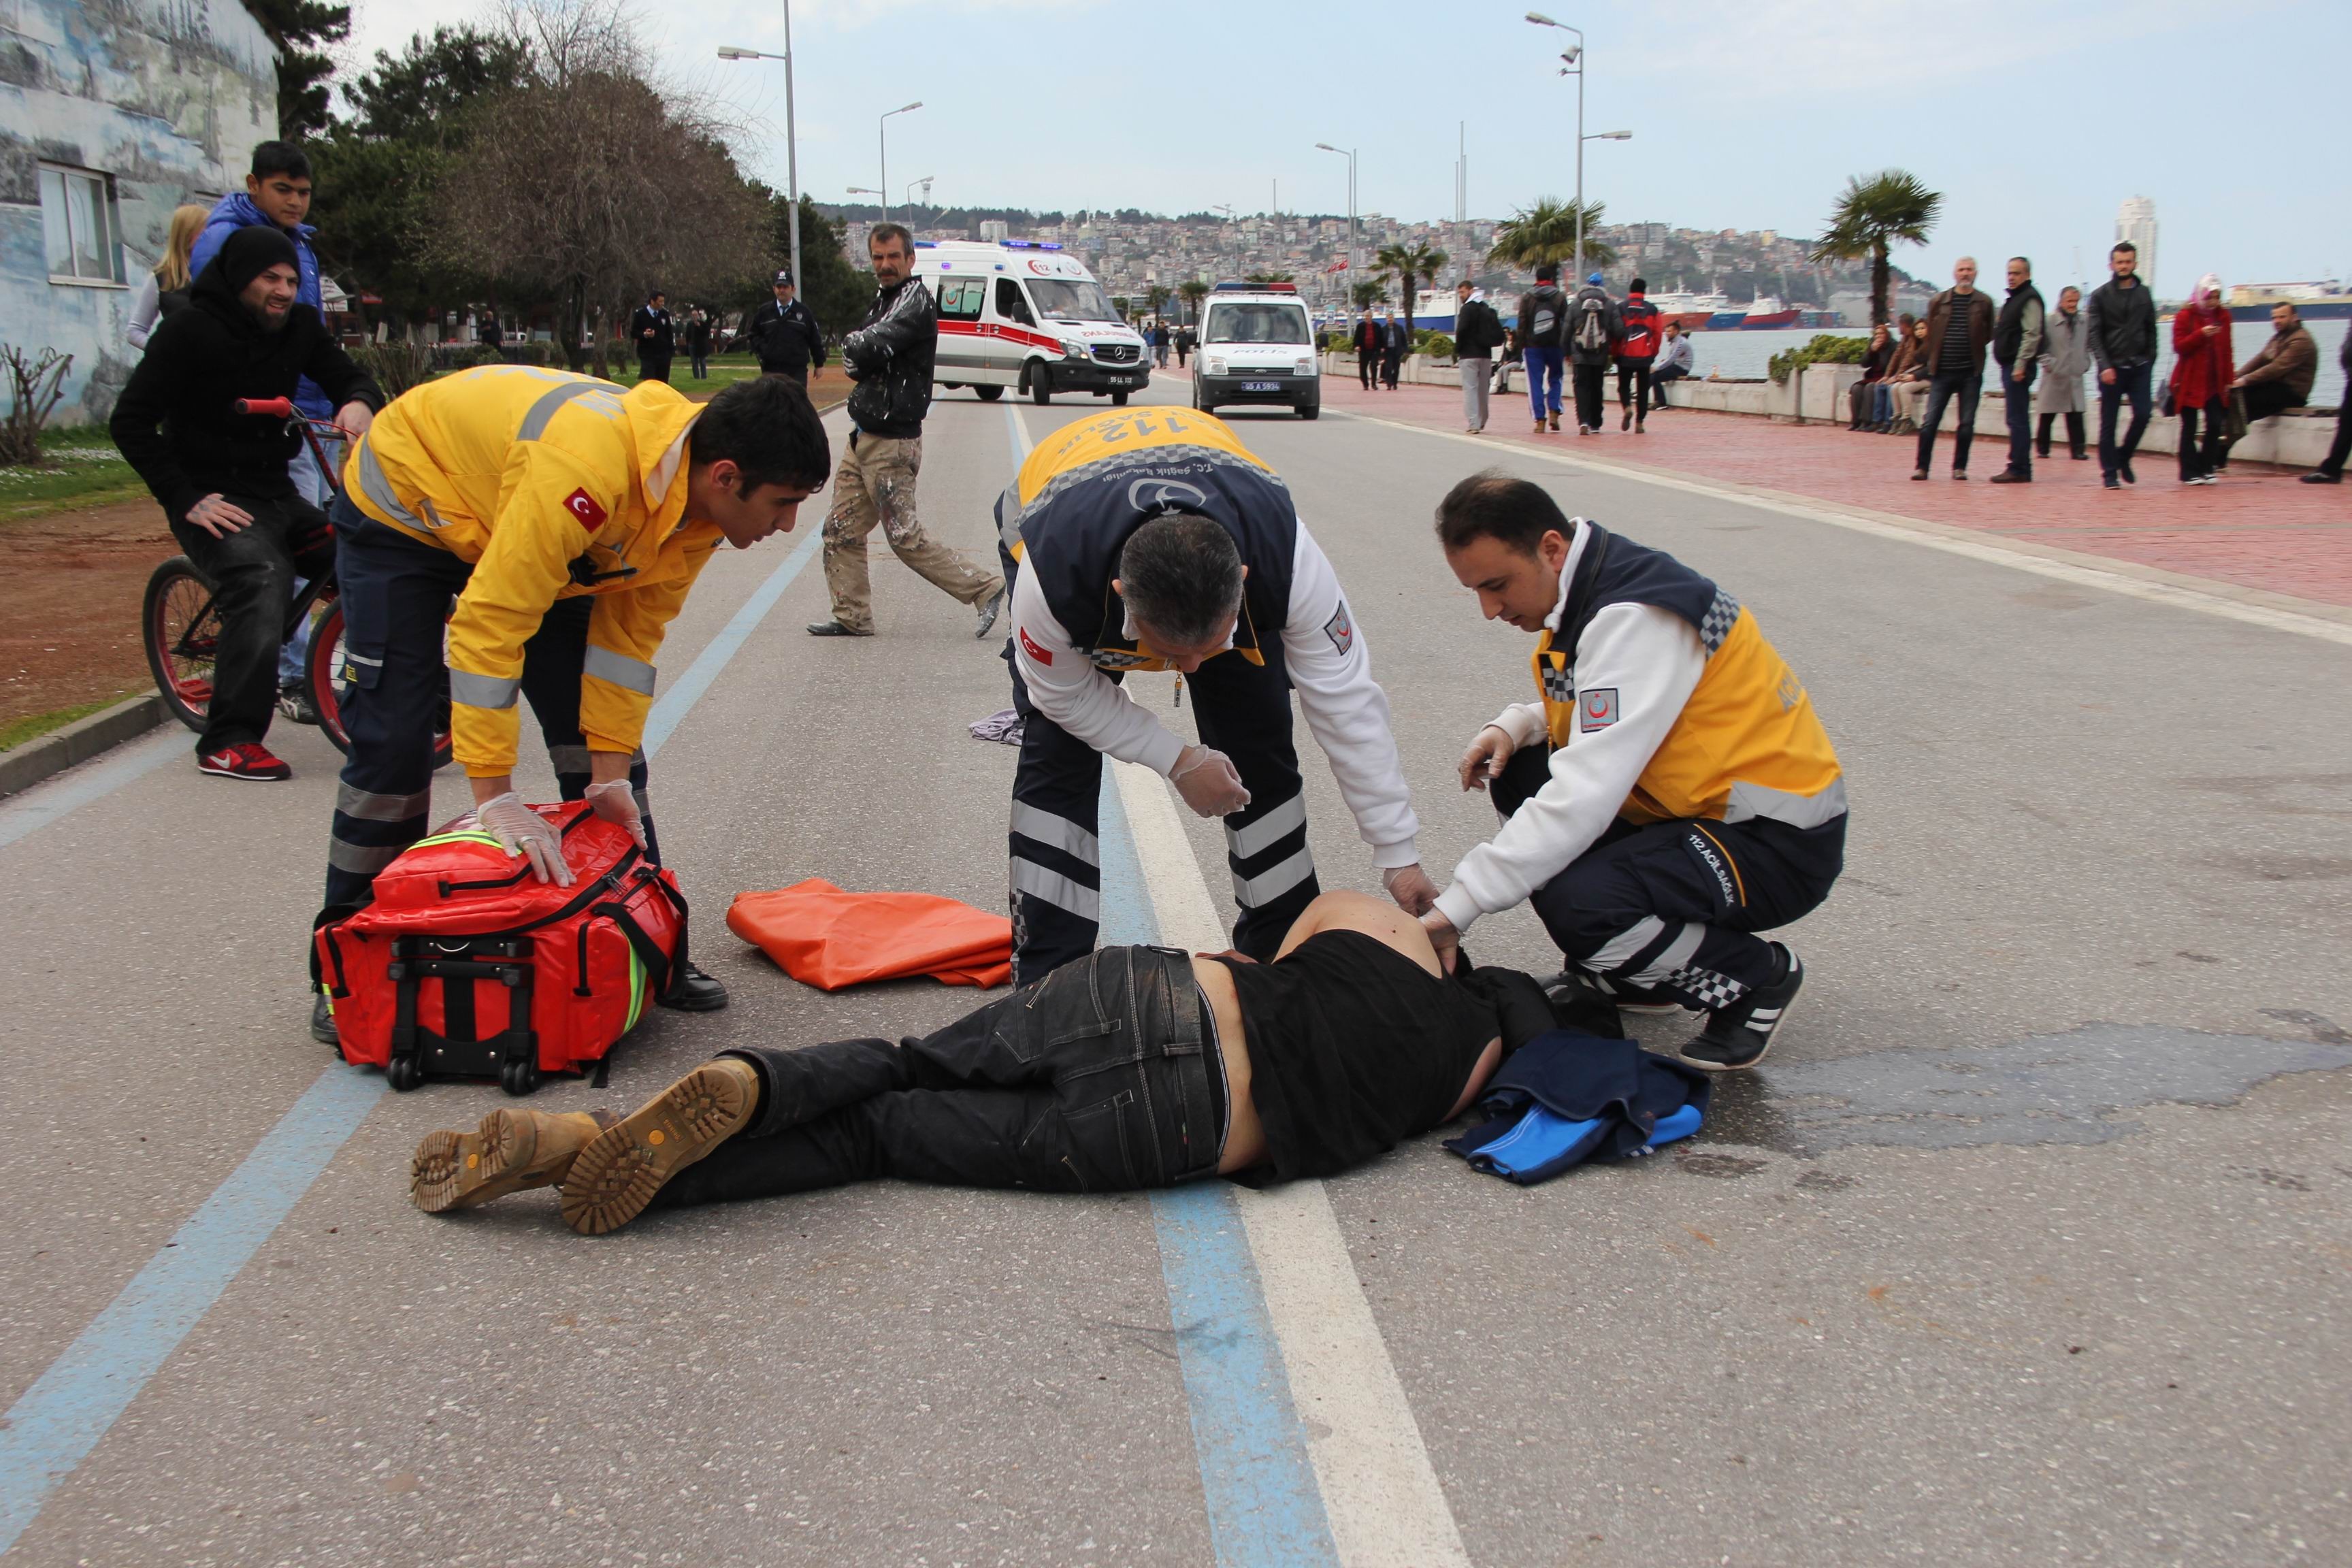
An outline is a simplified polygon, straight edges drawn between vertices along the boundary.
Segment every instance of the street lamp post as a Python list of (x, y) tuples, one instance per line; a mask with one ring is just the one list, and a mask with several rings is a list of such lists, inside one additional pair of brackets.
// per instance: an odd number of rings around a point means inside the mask
[(788, 185), (788, 225), (791, 268), (796, 288), (803, 284), (800, 229), (798, 219), (799, 194), (797, 188), (796, 147), (789, 0), (783, 0), (784, 38), (785, 51), (781, 55), (726, 45), (718, 49), (719, 58), (728, 60), (752, 59), (778, 59), (784, 63), (786, 84)]
[(1358, 265), (1357, 249), (1357, 154), (1354, 149), (1343, 150), (1330, 144), (1318, 142), (1316, 149), (1345, 156), (1349, 163), (1348, 191), (1349, 233), (1349, 285), (1351, 289), (1355, 282)]
[(884, 113), (877, 121), (877, 138), (880, 149), (881, 172), (879, 199), (882, 205), (883, 222), (887, 224), (890, 221), (887, 202), (887, 121), (888, 118), (914, 110), (923, 107), (920, 100)]
[(1633, 133), (1627, 130), (1588, 135), (1583, 132), (1584, 88), (1586, 59), (1585, 37), (1581, 31), (1538, 12), (1526, 13), (1527, 22), (1574, 33), (1577, 42), (1560, 56), (1564, 63), (1560, 75), (1575, 75), (1578, 84), (1576, 142), (1576, 206), (1575, 253), (1571, 262), (1572, 270), (1581, 272), (1585, 255), (1584, 228), (1586, 213), (1583, 177), (1583, 144), (1590, 140), (1629, 140)]

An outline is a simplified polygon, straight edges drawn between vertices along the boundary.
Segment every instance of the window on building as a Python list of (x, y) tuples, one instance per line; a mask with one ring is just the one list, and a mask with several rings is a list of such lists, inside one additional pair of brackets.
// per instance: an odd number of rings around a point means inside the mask
[(111, 177), (90, 170), (45, 164), (39, 167), (40, 192), (48, 271), (52, 280), (104, 284), (122, 284), (120, 220)]

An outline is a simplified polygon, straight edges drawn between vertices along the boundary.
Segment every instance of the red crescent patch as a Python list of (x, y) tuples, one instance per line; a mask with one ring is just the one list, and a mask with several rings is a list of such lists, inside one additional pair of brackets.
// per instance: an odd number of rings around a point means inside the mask
[(1024, 628), (1020, 628), (1017, 636), (1024, 650), (1033, 658), (1044, 665), (1050, 666), (1055, 662), (1053, 654), (1037, 644)]
[(608, 514), (604, 508), (582, 487), (570, 493), (564, 500), (563, 506), (582, 524), (593, 531), (601, 529), (608, 520)]

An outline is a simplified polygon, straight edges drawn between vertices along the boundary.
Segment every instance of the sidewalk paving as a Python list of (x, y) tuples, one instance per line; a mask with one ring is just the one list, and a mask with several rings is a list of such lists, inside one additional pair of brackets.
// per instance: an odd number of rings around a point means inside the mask
[[(1942, 438), (1930, 480), (1912, 481), (1916, 439), (1850, 433), (1842, 426), (1795, 425), (1675, 407), (1651, 414), (1643, 436), (1615, 429), (1621, 411), (1611, 404), (1603, 434), (1579, 437), (1570, 411), (1567, 431), (1532, 436), (1524, 378), (1515, 374), (1512, 395), (1494, 398), (1485, 439), (1507, 447), (1528, 446), (1579, 459), (1742, 485), (2095, 555), (2336, 605), (2352, 607), (2352, 487), (2303, 486), (2294, 470), (2238, 462), (2215, 486), (2183, 488), (2171, 455), (2145, 455), (2135, 463), (2139, 483), (2111, 493), (2102, 489), (2096, 460), (2072, 461), (2059, 445), (2050, 459), (2037, 459), (2032, 487), (1987, 484), (2006, 465), (2006, 432), (1978, 431), (1966, 484), (1949, 478), (1952, 441)], [(1417, 386), (1365, 393), (1352, 377), (1325, 376), (1322, 399), (1328, 408), (1456, 433), (1463, 430), (1461, 394), (1454, 387)]]

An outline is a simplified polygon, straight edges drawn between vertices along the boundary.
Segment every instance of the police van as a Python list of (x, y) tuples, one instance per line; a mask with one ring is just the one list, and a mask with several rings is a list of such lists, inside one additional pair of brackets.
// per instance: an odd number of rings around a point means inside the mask
[(996, 243), (916, 242), (915, 270), (931, 292), (940, 318), (933, 381), (945, 389), (971, 385), (982, 399), (994, 402), (1009, 386), (1044, 405), (1057, 393), (1087, 393), (1123, 405), (1150, 381), (1150, 361), (1142, 338), (1120, 318), (1102, 287), (1082, 262), (1052, 244), (1006, 239)]
[(1309, 315), (1293, 284), (1217, 283), (1206, 300), (1194, 363), (1193, 406), (1207, 413), (1230, 404), (1273, 404), (1291, 406), (1302, 419), (1318, 418), (1320, 401), (1319, 361)]

